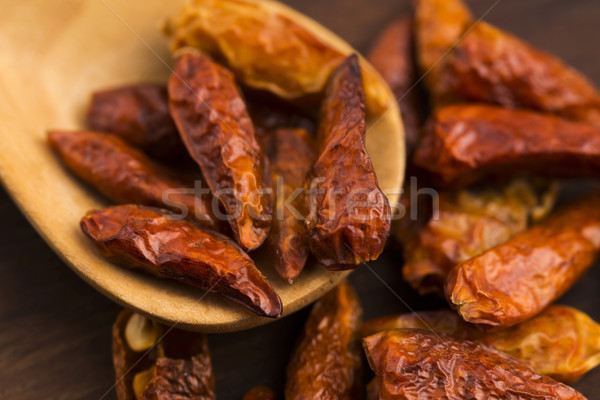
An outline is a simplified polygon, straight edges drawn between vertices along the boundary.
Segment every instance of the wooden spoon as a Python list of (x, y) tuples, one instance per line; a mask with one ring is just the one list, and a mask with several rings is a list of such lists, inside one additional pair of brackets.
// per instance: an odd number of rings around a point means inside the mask
[[(149, 317), (187, 329), (208, 332), (231, 332), (264, 324), (272, 320), (253, 315), (239, 306), (185, 285), (163, 280), (113, 265), (105, 260), (79, 229), (79, 221), (86, 211), (108, 205), (95, 191), (84, 185), (65, 170), (46, 144), (46, 130), (51, 128), (76, 129), (83, 127), (83, 117), (91, 91), (134, 82), (167, 82), (171, 61), (166, 40), (158, 29), (160, 21), (179, 11), (184, 1), (138, 0), (125, 2), (95, 1), (32, 0), (25, 2), (7, 2), (0, 18), (3, 33), (0, 37), (0, 48), (4, 49), (0, 58), (0, 86), (3, 92), (0, 98), (0, 176), (7, 190), (35, 228), (63, 260), (87, 282), (112, 299)], [(367, 149), (373, 160), (381, 188), (387, 193), (392, 207), (397, 203), (403, 179), (405, 160), (403, 130), (397, 106), (392, 106), (390, 111), (368, 121)], [(309, 266), (292, 286), (279, 278), (271, 267), (258, 259), (258, 264), (282, 299), (286, 316), (317, 299), (343, 279), (349, 272), (330, 272), (317, 265)], [(286, 15), (338, 50), (348, 54), (355, 51), (341, 39), (314, 21), (278, 3), (264, 1), (264, 6)], [(392, 105), (396, 102), (385, 84)], [(362, 67), (372, 69), (363, 58)]]

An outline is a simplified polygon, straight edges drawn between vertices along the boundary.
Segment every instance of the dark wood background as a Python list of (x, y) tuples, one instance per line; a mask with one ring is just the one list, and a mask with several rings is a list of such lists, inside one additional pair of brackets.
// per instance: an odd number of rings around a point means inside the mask
[[(84, 283), (57, 257), (35, 232), (4, 191), (0, 190), (0, 323), (0, 399), (115, 399), (110, 349), (110, 327), (120, 308)], [(596, 84), (600, 84), (600, 55), (598, 51), (600, 16), (600, 3), (596, 0), (500, 0), (485, 19), (546, 50), (558, 55), (590, 77)], [(240, 333), (209, 336), (219, 399), (240, 399), (247, 390), (258, 384), (268, 384), (281, 392), (289, 350), (307, 315), (307, 309), (267, 326)], [(408, 9), (409, 0), (287, 0), (289, 4), (326, 25), (361, 51), (365, 51), (376, 34), (387, 22)], [(418, 298), (400, 279), (400, 254), (389, 249), (372, 267), (398, 295), (402, 301), (366, 268), (359, 269), (350, 277), (364, 304), (366, 318), (408, 311), (406, 304), (416, 310), (441, 306), (438, 300)], [(600, 264), (596, 266), (558, 302), (576, 307), (600, 321)], [(573, 386), (591, 399), (600, 398), (600, 367), (588, 374)], [(470, 0), (475, 16), (482, 16), (497, 0)]]

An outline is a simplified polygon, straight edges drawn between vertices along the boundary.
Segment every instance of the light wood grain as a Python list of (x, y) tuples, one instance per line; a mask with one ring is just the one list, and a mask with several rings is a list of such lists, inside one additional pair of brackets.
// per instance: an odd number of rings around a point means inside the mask
[[(45, 141), (46, 130), (52, 128), (76, 129), (83, 127), (82, 118), (90, 92), (99, 88), (140, 81), (166, 82), (171, 62), (165, 41), (158, 29), (162, 20), (180, 9), (181, 1), (133, 1), (33, 0), (7, 3), (0, 18), (3, 33), (0, 37), (0, 85), (3, 93), (0, 99), (0, 178), (15, 201), (36, 229), (61, 258), (86, 281), (113, 300), (166, 323), (178, 323), (187, 329), (214, 332), (236, 331), (267, 323), (270, 319), (255, 316), (236, 305), (188, 286), (159, 279), (118, 267), (105, 261), (79, 229), (79, 220), (88, 210), (105, 206), (106, 202), (68, 173), (51, 153)], [(367, 135), (367, 148), (372, 157), (382, 189), (388, 193), (392, 205), (396, 203), (404, 172), (403, 132), (397, 109), (393, 107)], [(269, 265), (259, 260), (258, 265), (280, 295), (287, 315), (314, 301), (348, 274), (327, 271), (316, 265), (310, 266), (292, 286), (279, 279)], [(341, 39), (315, 22), (277, 3), (268, 2), (268, 7), (287, 15), (342, 52), (350, 53), (355, 51)], [(363, 59), (363, 68), (371, 68)], [(394, 100), (388, 89), (390, 104)]]

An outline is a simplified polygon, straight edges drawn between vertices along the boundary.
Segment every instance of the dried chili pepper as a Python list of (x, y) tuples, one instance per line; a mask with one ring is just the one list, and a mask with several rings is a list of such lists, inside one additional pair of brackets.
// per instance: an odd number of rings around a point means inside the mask
[(479, 101), (495, 103), (510, 108), (524, 108), (556, 114), (566, 118), (589, 123), (600, 128), (600, 94), (590, 81), (555, 57), (535, 49), (526, 43), (484, 22), (480, 22), (469, 31), (448, 57), (445, 58), (431, 90), (440, 103), (468, 101)]
[[(112, 328), (112, 351), (113, 363), (115, 371), (115, 388), (118, 400), (132, 400), (136, 399), (133, 387), (134, 376), (151, 368), (156, 359), (156, 352), (146, 352), (154, 343), (154, 339), (147, 347), (140, 349), (133, 350), (125, 337), (125, 328), (134, 313), (128, 310), (123, 310), (118, 316)], [(158, 329), (155, 325), (151, 329)], [(155, 323), (147, 321), (151, 324)]]
[[(196, 0), (187, 4), (180, 14), (171, 19), (166, 28), (172, 51), (188, 46), (194, 47), (210, 54), (227, 65), (244, 85), (254, 88), (271, 92), (282, 98), (303, 103), (313, 103), (323, 95), (330, 75), (346, 56), (320, 39), (307, 29), (265, 3), (243, 0)], [(391, 105), (387, 97), (387, 91), (374, 70), (365, 64), (364, 75), (366, 90), (367, 108), (370, 114), (378, 115), (388, 110)]]
[[(160, 325), (128, 310), (124, 310), (119, 315), (112, 329), (113, 343), (113, 362), (115, 367), (117, 399), (122, 400), (153, 400), (179, 398), (192, 398), (200, 400), (214, 400), (214, 379), (206, 336)], [(133, 319), (143, 321), (155, 331), (156, 339), (152, 341), (143, 349), (133, 349), (127, 332)], [(146, 332), (138, 330), (132, 334), (144, 336)]]
[(600, 325), (582, 312), (566, 306), (552, 305), (532, 319), (507, 329), (493, 332), (481, 332), (478, 341), (522, 360), (539, 373), (564, 382), (573, 382), (577, 380), (588, 371), (600, 364)]
[(307, 222), (311, 252), (326, 268), (335, 270), (356, 268), (360, 262), (376, 259), (382, 253), (390, 228), (390, 207), (387, 199), (378, 187), (377, 178), (370, 159), (365, 149), (365, 120), (362, 85), (357, 56), (350, 56), (332, 75), (322, 107), (318, 132), (318, 146), (320, 154), (307, 178), (310, 186), (310, 212)]
[(266, 386), (258, 386), (253, 388), (244, 395), (243, 400), (274, 400), (277, 398), (274, 391), (270, 388)]
[(438, 110), (426, 128), (421, 142), (414, 155), (413, 162), (432, 173), (440, 183), (446, 186), (464, 185), (476, 182), (487, 175), (501, 175), (530, 173), (565, 177), (600, 176), (600, 131), (591, 125), (569, 121), (551, 115), (519, 110), (513, 110), (487, 105), (455, 105)]
[(140, 152), (115, 135), (84, 131), (51, 131), (48, 135), (49, 144), (66, 165), (74, 174), (100, 191), (104, 196), (117, 203), (130, 203), (167, 208), (176, 213), (184, 212), (186, 217), (193, 219), (205, 227), (225, 233), (229, 232), (227, 224), (216, 217), (213, 211), (213, 199), (209, 193), (197, 196), (194, 192), (193, 183), (178, 179)]
[[(246, 93), (247, 105), (248, 112), (254, 124), (256, 134), (261, 141), (261, 146), (264, 140), (268, 142), (270, 134), (274, 131), (283, 128), (303, 129), (313, 134), (316, 129), (316, 125), (312, 116), (307, 114), (293, 105), (284, 102), (280, 99), (274, 99), (250, 93)], [(266, 153), (270, 145), (262, 146)]]
[(380, 399), (463, 399), (471, 398), (517, 400), (542, 399), (581, 400), (585, 399), (579, 392), (550, 378), (537, 374), (520, 361), (486, 346), (471, 341), (454, 339), (445, 335), (414, 329), (398, 329), (381, 332), (363, 339), (363, 343), (370, 366), (376, 373), (379, 386)]
[(90, 105), (86, 117), (86, 122), (90, 130), (115, 134), (130, 144), (142, 150), (152, 157), (172, 161), (180, 157), (186, 156), (187, 152), (169, 112), (167, 90), (164, 85), (156, 84), (138, 84), (136, 85), (125, 86), (93, 93)]
[(471, 12), (461, 0), (417, 0), (415, 10), (415, 35), (416, 53), (418, 57), (418, 62), (425, 81), (430, 88), (435, 85), (442, 61), (459, 41), (466, 30), (471, 26), (473, 19)]
[(180, 219), (165, 210), (132, 205), (123, 205), (88, 212), (81, 220), (81, 228), (94, 242), (106, 258), (128, 268), (141, 269), (160, 278), (172, 279), (193, 285), (236, 302), (262, 316), (277, 317), (282, 313), (281, 300), (249, 257), (230, 239), (220, 234), (203, 229), (192, 221)]
[(142, 395), (142, 400), (168, 400), (178, 397), (188, 399), (215, 399), (213, 390), (207, 388), (203, 385), (199, 384), (198, 375), (204, 372), (205, 363), (204, 365), (205, 358), (200, 358), (195, 355), (189, 360), (172, 359), (164, 357), (158, 358), (151, 371), (150, 379)]
[(230, 72), (215, 63), (208, 57), (196, 51), (188, 49), (180, 54), (168, 85), (171, 112), (185, 144), (193, 158), (199, 165), (212, 192), (221, 202), (229, 217), (229, 221), (237, 241), (245, 249), (255, 249), (265, 240), (271, 223), (272, 211), (272, 197), (268, 190), (269, 182), (265, 182), (268, 172), (268, 163), (257, 141), (252, 123)]
[(457, 264), (478, 255), (523, 231), (533, 222), (545, 217), (551, 210), (556, 200), (558, 185), (554, 183), (540, 182), (533, 183), (522, 179), (516, 179), (499, 188), (465, 189), (448, 192), (440, 192), (436, 217), (430, 219), (404, 247), (404, 256), (403, 277), (410, 285), (422, 294), (435, 293), (444, 295), (444, 286), (449, 271)]
[(474, 325), (470, 324), (465, 321), (454, 311), (450, 309), (443, 309), (436, 311), (421, 311), (395, 315), (390, 315), (377, 318), (366, 321), (363, 326), (361, 332), (361, 337), (367, 337), (383, 331), (398, 329), (417, 329), (446, 334), (456, 339), (466, 339), (477, 341), (483, 335), (492, 335), (496, 332), (484, 332), (480, 330)]
[(434, 208), (439, 208), (437, 198), (438, 192), (429, 192), (430, 188), (427, 187), (427, 179), (420, 174), (414, 175), (416, 171), (407, 171), (402, 194), (396, 207), (392, 211), (392, 218), (390, 232), (392, 237), (399, 246), (405, 247), (419, 232), (429, 221), (433, 214)]
[(537, 316), (518, 325), (499, 331), (485, 332), (466, 322), (453, 310), (428, 311), (382, 317), (368, 321), (363, 325), (362, 334), (363, 338), (382, 331), (393, 329), (421, 329), (449, 335), (454, 338), (473, 340), (520, 359), (539, 374), (546, 375), (563, 382), (574, 382), (588, 371), (600, 364), (600, 325), (584, 313), (570, 307), (558, 305), (552, 305)]
[(214, 379), (207, 341), (205, 335), (164, 327), (165, 332), (158, 348), (160, 355), (147, 375), (148, 381), (141, 396), (142, 400), (169, 400), (175, 398), (191, 398), (201, 400), (215, 400)]
[(466, 321), (479, 324), (482, 328), (507, 327), (520, 323), (538, 314), (571, 287), (586, 271), (594, 261), (600, 252), (600, 194), (594, 194), (580, 199), (504, 243), (493, 248), (456, 266), (449, 274), (445, 289), (450, 305), (456, 309)]
[(363, 395), (361, 385), (361, 364), (359, 336), (362, 311), (356, 295), (349, 283), (343, 282), (317, 302), (312, 309), (301, 336), (288, 363), (285, 396), (286, 400), (303, 399), (360, 399)]
[(399, 104), (405, 132), (405, 138), (407, 154), (411, 154), (419, 139), (421, 126), (424, 118), (424, 105), (422, 89), (418, 84), (417, 79), (416, 63), (414, 58), (413, 37), (413, 21), (411, 17), (403, 17), (392, 22), (382, 31), (369, 51), (367, 58), (387, 82)]
[(305, 196), (303, 189), (307, 174), (313, 164), (315, 157), (315, 145), (310, 133), (302, 129), (280, 129), (270, 134), (272, 151), (269, 156), (274, 184), (278, 191), (275, 196), (276, 204), (272, 226), (267, 239), (270, 246), (274, 253), (274, 267), (281, 277), (291, 283), (296, 279), (306, 264), (309, 253), (308, 235), (304, 220), (307, 214)]
[[(411, 203), (410, 195), (404, 193), (399, 200), (399, 204), (403, 212), (403, 216), (397, 216), (396, 219), (392, 218), (391, 226), (390, 230), (391, 236), (397, 244), (404, 246), (411, 241), (414, 236), (426, 225), (430, 218), (429, 207), (425, 205), (426, 203), (420, 199), (414, 204)], [(411, 214), (411, 208), (413, 207), (422, 211), (417, 214), (417, 219), (412, 219)], [(422, 209), (419, 205), (422, 203), (424, 205)], [(397, 215), (391, 214), (395, 217)]]

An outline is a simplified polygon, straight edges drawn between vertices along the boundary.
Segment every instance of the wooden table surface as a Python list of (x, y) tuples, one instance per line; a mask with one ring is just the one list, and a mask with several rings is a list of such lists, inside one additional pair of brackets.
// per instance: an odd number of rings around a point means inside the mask
[[(110, 348), (110, 327), (120, 308), (85, 284), (55, 255), (32, 228), (4, 191), (0, 190), (0, 325), (0, 399), (115, 399)], [(470, 0), (475, 16), (482, 16), (495, 4), (486, 16), (487, 20), (565, 59), (600, 85), (600, 54), (598, 50), (600, 15), (600, 3), (596, 0)], [(241, 399), (245, 391), (258, 384), (266, 384), (282, 391), (287, 356), (307, 314), (307, 309), (266, 326), (240, 333), (209, 336), (219, 399)], [(408, 9), (409, 0), (287, 0), (289, 4), (326, 25), (363, 52), (379, 30), (388, 21)], [(372, 267), (386, 284), (366, 268), (359, 269), (351, 277), (351, 281), (358, 290), (367, 318), (393, 313), (408, 311), (407, 305), (416, 310), (439, 307), (443, 305), (438, 299), (417, 297), (400, 279), (401, 254), (389, 249)], [(558, 302), (576, 307), (600, 321), (600, 264), (598, 264)], [(600, 367), (589, 373), (573, 386), (591, 399), (600, 399)], [(392, 287), (396, 295), (385, 286)]]

